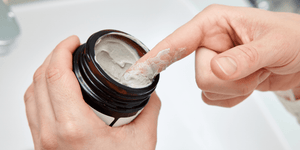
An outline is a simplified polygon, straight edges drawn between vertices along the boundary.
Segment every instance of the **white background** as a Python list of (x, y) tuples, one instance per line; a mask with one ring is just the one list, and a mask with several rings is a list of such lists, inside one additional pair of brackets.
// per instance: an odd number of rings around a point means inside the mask
[[(17, 47), (6, 56), (0, 56), (0, 145), (0, 149), (7, 150), (26, 150), (33, 149), (33, 145), (29, 128), (28, 129), (23, 100), (23, 94), (32, 81), (33, 73), (57, 44), (67, 37), (74, 34), (79, 36), (83, 44), (91, 34), (100, 30), (110, 28), (124, 31), (136, 37), (151, 49), (160, 41), (179, 27), (188, 21), (196, 14), (210, 4), (214, 3), (238, 6), (247, 6), (246, 2), (241, 0), (151, 0), (67, 0), (43, 1), (12, 6), (12, 9), (15, 13), (21, 29), (21, 33)], [(186, 58), (174, 64), (161, 74), (160, 82), (157, 88), (157, 92), (162, 102), (162, 107), (159, 119), (157, 150), (166, 150), (198, 149), (203, 150), (283, 150), (300, 149), (300, 129), (294, 118), (287, 113), (271, 92), (266, 93), (256, 92), (239, 105), (231, 109), (208, 106), (201, 101), (201, 91), (196, 86), (194, 74), (194, 53)]]

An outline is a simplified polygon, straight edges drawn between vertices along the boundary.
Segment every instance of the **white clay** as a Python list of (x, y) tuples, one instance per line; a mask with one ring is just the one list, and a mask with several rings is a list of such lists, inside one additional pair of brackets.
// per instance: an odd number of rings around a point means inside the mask
[(155, 76), (162, 71), (166, 69), (170, 65), (174, 62), (182, 58), (185, 54), (185, 48), (170, 51), (170, 48), (160, 51), (155, 57), (147, 59), (145, 62), (137, 63), (135, 62), (140, 58), (135, 49), (134, 49), (123, 41), (119, 39), (108, 36), (100, 39), (96, 42), (95, 47), (95, 59), (104, 71), (112, 78), (116, 81), (124, 85), (134, 88), (142, 88), (147, 86), (151, 84)]
[(146, 61), (139, 63), (134, 64), (124, 75), (124, 79), (123, 79), (128, 85), (136, 87), (141, 87), (144, 85), (150, 84), (153, 78), (162, 71), (164, 70), (170, 65), (174, 62), (182, 58), (185, 54), (185, 48), (184, 48), (177, 50), (170, 51), (170, 48), (169, 48), (159, 52), (156, 56), (152, 58), (148, 58)]
[(134, 80), (138, 80), (136, 81), (126, 80), (122, 77), (126, 71), (127, 70), (140, 58), (135, 49), (121, 40), (110, 36), (100, 38), (96, 43), (95, 46), (95, 59), (96, 61), (101, 67), (111, 78), (120, 83), (127, 86), (134, 88), (146, 87), (152, 81), (141, 81), (141, 82), (138, 87), (128, 83), (134, 82), (138, 82), (141, 80), (139, 79), (131, 79)]

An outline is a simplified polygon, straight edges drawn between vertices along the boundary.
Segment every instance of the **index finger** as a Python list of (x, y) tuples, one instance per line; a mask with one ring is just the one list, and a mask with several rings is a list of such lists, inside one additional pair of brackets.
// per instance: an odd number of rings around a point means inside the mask
[[(194, 23), (194, 20), (192, 20), (179, 28), (155, 46), (151, 51), (146, 54), (141, 58), (127, 70), (123, 76), (123, 80), (128, 82), (128, 86), (140, 87), (144, 87), (144, 82), (151, 83), (152, 79), (158, 74), (165, 69), (174, 62), (179, 60), (193, 52), (200, 44), (202, 34), (200, 29), (196, 23)], [(130, 82), (135, 80), (140, 81), (142, 80), (143, 82)]]
[(48, 67), (46, 73), (48, 93), (51, 101), (55, 116), (58, 121), (65, 121), (69, 119), (80, 118), (80, 114), (81, 115), (90, 110), (89, 108), (83, 99), (81, 92), (80, 86), (75, 75), (72, 70), (72, 54), (80, 44), (78, 36), (71, 36), (63, 41), (59, 44), (57, 46), (54, 50)]
[(153, 77), (155, 76), (166, 68), (174, 62), (179, 60), (185, 57), (191, 53), (196, 49), (197, 49), (200, 44), (202, 37), (202, 32), (199, 27), (197, 22), (194, 20), (192, 20), (187, 23), (176, 30), (171, 34), (160, 42), (150, 51), (137, 61), (128, 71), (142, 69), (147, 66), (150, 66), (152, 71), (154, 72)]
[(194, 51), (199, 47), (205, 47), (213, 50), (217, 52), (222, 52), (234, 46), (234, 41), (240, 41), (237, 39), (235, 39), (235, 33), (230, 24), (231, 24), (228, 18), (235, 18), (236, 12), (231, 10), (235, 7), (219, 5), (210, 5), (198, 14), (191, 20), (176, 30), (174, 32), (159, 43), (149, 52), (141, 58), (133, 65), (132, 65), (124, 75), (125, 79), (127, 77), (131, 77), (136, 76), (142, 78), (149, 78), (150, 80), (174, 62), (179, 60), (185, 57), (190, 54)]
[(180, 59), (188, 55), (198, 48), (200, 44), (202, 37), (202, 32), (200, 27), (198, 26), (199, 22), (194, 21), (196, 20), (191, 20), (176, 30), (175, 31), (160, 42), (149, 52), (140, 59), (137, 63), (142, 62), (150, 58), (152, 58), (156, 57), (159, 53), (160, 52), (165, 50), (169, 50), (168, 55), (172, 56), (174, 57), (168, 57), (170, 62), (171, 61), (176, 61), (179, 59), (173, 60), (175, 56), (181, 55)]

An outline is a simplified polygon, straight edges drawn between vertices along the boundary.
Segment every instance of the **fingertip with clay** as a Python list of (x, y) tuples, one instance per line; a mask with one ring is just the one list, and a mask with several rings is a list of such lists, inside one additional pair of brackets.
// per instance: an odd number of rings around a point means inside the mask
[[(196, 24), (191, 22), (196, 21), (194, 19), (179, 28), (159, 43), (150, 51), (141, 58), (124, 73), (131, 76), (133, 74), (138, 76), (142, 75), (146, 76), (151, 79), (164, 70), (173, 63), (185, 57), (190, 54), (198, 48), (201, 42), (202, 38), (202, 31)], [(139, 69), (141, 71), (133, 71)]]
[[(160, 51), (155, 54), (155, 52), (150, 52), (145, 55), (127, 70), (124, 74), (122, 78), (127, 81), (131, 80), (132, 81), (138, 81), (130, 84), (132, 84), (128, 86), (140, 87), (140, 83), (142, 83), (146, 82), (149, 84), (151, 83), (152, 79), (162, 71), (164, 70), (173, 63), (177, 61), (186, 56), (186, 52), (187, 53), (185, 48), (175, 49), (167, 48), (165, 49)], [(134, 80), (131, 79), (134, 78)]]

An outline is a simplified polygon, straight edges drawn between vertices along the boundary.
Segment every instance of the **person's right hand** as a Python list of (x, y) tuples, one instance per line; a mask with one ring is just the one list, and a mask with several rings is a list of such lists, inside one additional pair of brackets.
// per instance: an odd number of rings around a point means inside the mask
[[(272, 91), (293, 89), (297, 88), (300, 82), (300, 31), (299, 27), (300, 21), (300, 15), (289, 13), (282, 13), (266, 11), (253, 8), (236, 7), (217, 5), (211, 5), (201, 12), (190, 21), (178, 29), (158, 44), (147, 54), (136, 63), (150, 65), (152, 70), (160, 72), (173, 62), (186, 56), (196, 50), (196, 81), (199, 88), (203, 90), (202, 94), (202, 98), (207, 104), (228, 107), (234, 106), (245, 99), (256, 89), (263, 91)], [(170, 63), (159, 64), (151, 62), (152, 58), (156, 57), (161, 51), (169, 48), (169, 52), (160, 58)]]

